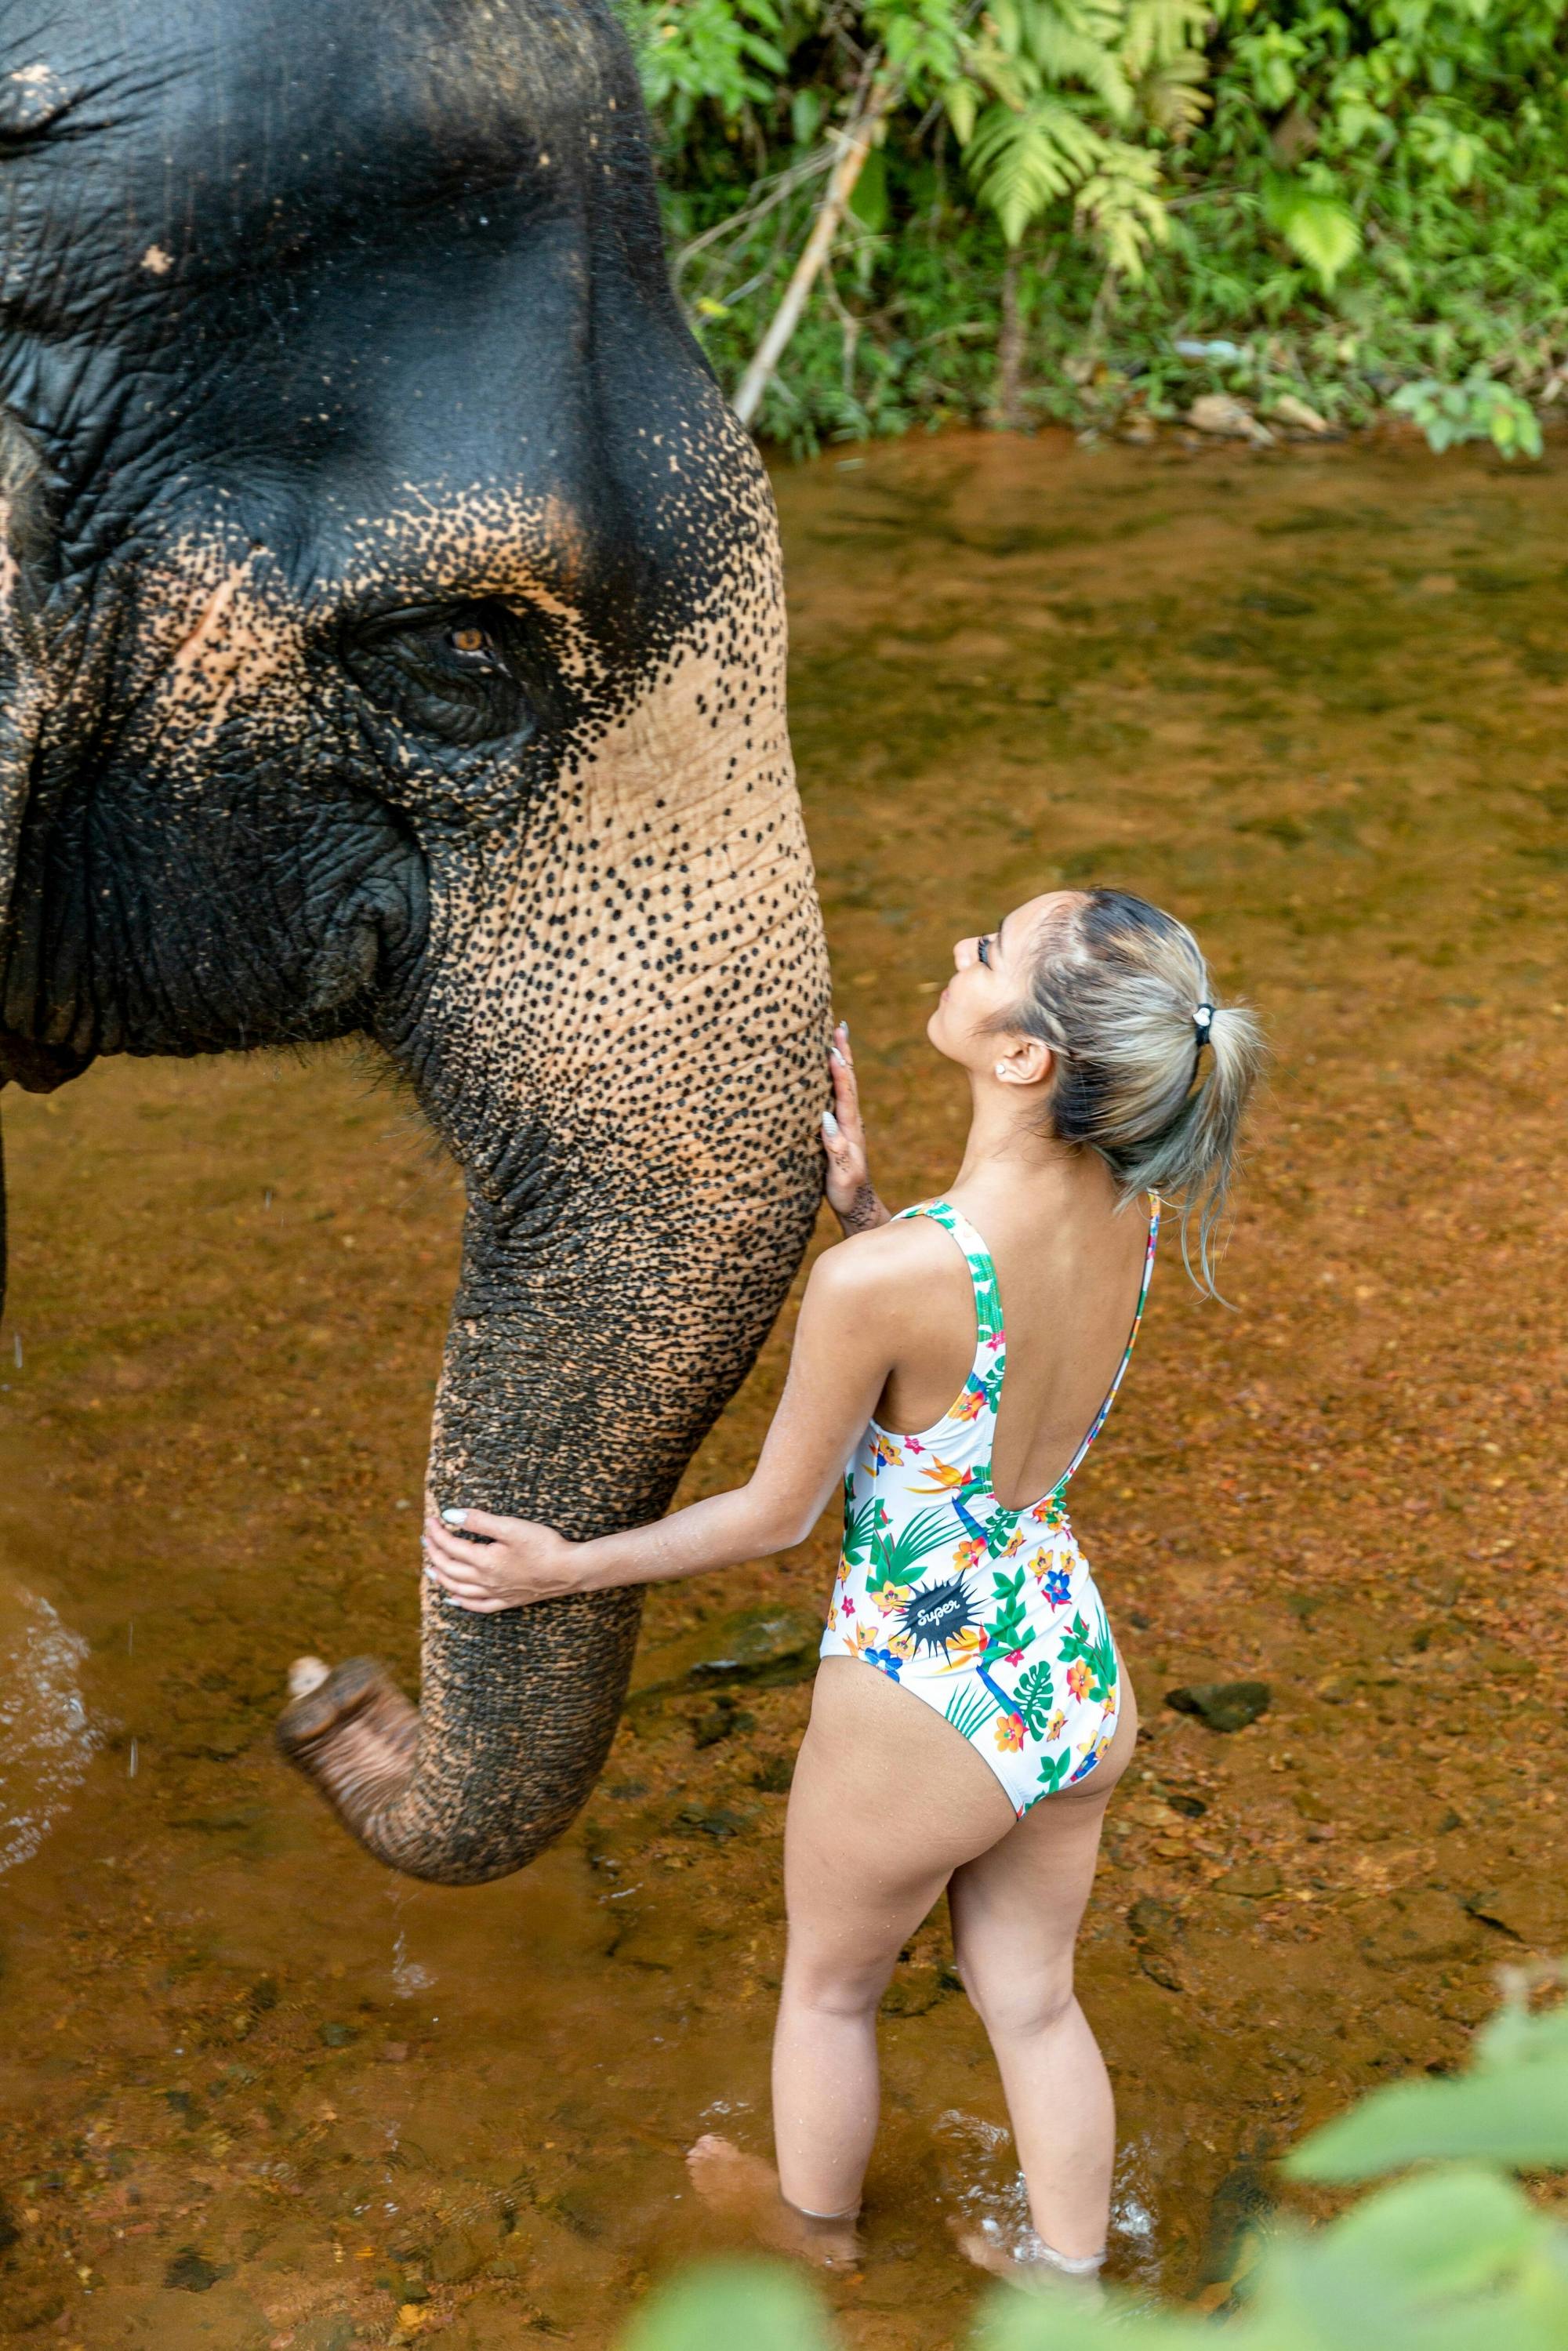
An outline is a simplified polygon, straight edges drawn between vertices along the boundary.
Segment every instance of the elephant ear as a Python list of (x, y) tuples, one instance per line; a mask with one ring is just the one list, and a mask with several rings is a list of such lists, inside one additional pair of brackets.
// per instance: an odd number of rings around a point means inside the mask
[[(7, 1028), (8, 997), (16, 983), (15, 953), (20, 914), (16, 893), (21, 844), (51, 699), (41, 635), (38, 598), (48, 579), (51, 544), (46, 468), (32, 438), (7, 411), (0, 408), (0, 1086), (14, 1079), (28, 1091), (49, 1092), (86, 1068), (87, 1059), (67, 1049), (39, 1044)], [(28, 1023), (10, 1011), (24, 1032)]]
[(5, 962), (24, 812), (42, 714), (42, 676), (28, 649), (28, 559), (36, 557), (45, 521), (45, 471), (31, 437), (5, 409), (0, 409), (0, 967)]
[(46, 476), (41, 457), (30, 436), (8, 412), (0, 408), (0, 978), (7, 963), (16, 910), (14, 900), (24, 818), (47, 703), (45, 674), (37, 653), (33, 582), (47, 545)]

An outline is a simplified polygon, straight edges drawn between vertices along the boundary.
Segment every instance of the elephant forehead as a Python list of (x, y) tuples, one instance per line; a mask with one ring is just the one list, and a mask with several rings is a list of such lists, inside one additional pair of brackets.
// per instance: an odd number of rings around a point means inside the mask
[(381, 513), (354, 513), (347, 522), (350, 547), (339, 579), (317, 592), (346, 608), (427, 597), (511, 599), (570, 624), (575, 622), (594, 578), (590, 533), (579, 507), (552, 489), (538, 493), (519, 485), (461, 487), (408, 481)]
[[(209, 735), (239, 711), (266, 727), (308, 725), (319, 713), (325, 684), (312, 650), (333, 659), (342, 630), (492, 598), (545, 623), (550, 659), (591, 727), (625, 713), (614, 768), (622, 790), (636, 796), (680, 775), (695, 737), (724, 731), (782, 692), (782, 589), (771, 500), (755, 461), (736, 467), (727, 503), (714, 498), (711, 469), (697, 465), (695, 438), (674, 430), (651, 434), (647, 462), (668, 486), (601, 504), (589, 515), (572, 498), (517, 483), (459, 487), (409, 479), (375, 505), (332, 493), (308, 514), (288, 501), (269, 514), (237, 496), (214, 521), (212, 503), (142, 562), (131, 586), (137, 611), (121, 692), (182, 737)], [(691, 770), (691, 789), (702, 792), (713, 762), (705, 756)]]

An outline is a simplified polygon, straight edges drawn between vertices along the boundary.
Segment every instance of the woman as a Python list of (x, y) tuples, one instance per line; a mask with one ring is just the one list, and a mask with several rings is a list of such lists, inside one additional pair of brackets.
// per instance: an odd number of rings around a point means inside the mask
[[(773, 2060), (778, 2190), (798, 2241), (829, 2261), (854, 2258), (854, 2224), (878, 2116), (875, 2011), (899, 1950), (946, 1888), (958, 1969), (997, 2053), (1038, 2238), (1011, 2264), (1019, 2275), (1092, 2282), (1104, 2258), (1113, 2151), (1113, 2096), (1102, 2057), (1073, 1993), (1072, 1959), (1108, 1799), (1134, 1750), (1137, 1711), (1097, 1590), (1067, 1520), (1065, 1488), (1103, 1421), (1129, 1359), (1149, 1283), (1163, 1200), (1178, 1209), (1204, 1281), (1261, 1047), (1249, 1014), (1215, 1004), (1202, 955), (1186, 927), (1138, 898), (1099, 889), (1037, 896), (984, 936), (963, 939), (926, 1034), (968, 1078), (973, 1114), (962, 1165), (943, 1197), (891, 1219), (869, 1185), (847, 1031), (837, 1031), (824, 1131), (830, 1198), (849, 1237), (818, 1259), (804, 1292), (787, 1386), (750, 1482), (641, 1529), (576, 1545), (543, 1527), (467, 1509), (425, 1521), (428, 1570), (455, 1605), (489, 1611), (580, 1590), (698, 1574), (799, 1544), (843, 1478), (846, 1528), (810, 1717), (790, 1792), (785, 1854), (789, 1944)], [(742, 2159), (711, 2140), (694, 2152), (698, 2182), (712, 2192)]]

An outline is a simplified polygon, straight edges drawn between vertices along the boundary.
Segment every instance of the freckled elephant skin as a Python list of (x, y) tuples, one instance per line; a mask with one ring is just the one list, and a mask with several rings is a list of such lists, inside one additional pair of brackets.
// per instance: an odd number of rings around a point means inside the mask
[[(784, 610), (767, 480), (685, 331), (667, 288), (635, 76), (606, 12), (548, 0), (47, 0), (39, 12), (0, 2), (0, 1081), (45, 1089), (110, 1052), (191, 1053), (364, 1032), (394, 1061), (465, 1173), (470, 1208), (432, 1443), (432, 1496), (535, 1516), (583, 1536), (653, 1516), (749, 1362), (797, 1264), (815, 1205), (826, 967), (784, 723)], [(422, 1710), (358, 1659), (287, 1708), (278, 1740), (373, 1854), (411, 1874), (463, 1884), (520, 1867), (572, 1817), (601, 1764), (625, 1689), (640, 1611), (627, 1592), (469, 1618), (425, 1588)]]

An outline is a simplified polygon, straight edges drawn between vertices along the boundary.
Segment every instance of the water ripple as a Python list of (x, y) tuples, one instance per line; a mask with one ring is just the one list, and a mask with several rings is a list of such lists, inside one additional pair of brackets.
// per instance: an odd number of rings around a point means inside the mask
[(89, 1717), (80, 1688), (80, 1669), (88, 1655), (88, 1642), (66, 1625), (47, 1599), (15, 1587), (0, 1595), (0, 1875), (32, 1857), (68, 1807), (102, 1735)]

